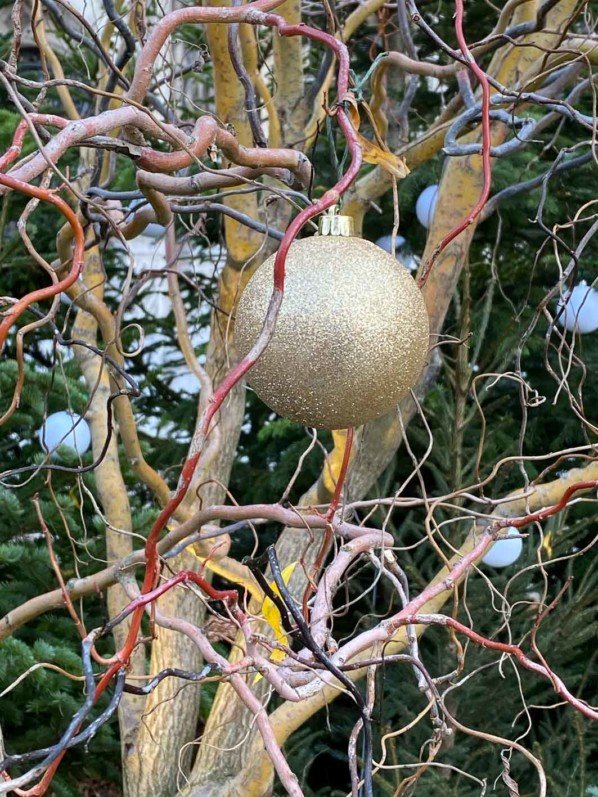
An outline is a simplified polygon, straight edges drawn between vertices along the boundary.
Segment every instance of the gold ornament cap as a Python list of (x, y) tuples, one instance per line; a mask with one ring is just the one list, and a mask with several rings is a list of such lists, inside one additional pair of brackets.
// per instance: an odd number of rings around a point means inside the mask
[(329, 236), (350, 237), (354, 237), (354, 222), (352, 217), (345, 215), (341, 215), (337, 205), (333, 205), (324, 214), (320, 216), (318, 234), (321, 236)]

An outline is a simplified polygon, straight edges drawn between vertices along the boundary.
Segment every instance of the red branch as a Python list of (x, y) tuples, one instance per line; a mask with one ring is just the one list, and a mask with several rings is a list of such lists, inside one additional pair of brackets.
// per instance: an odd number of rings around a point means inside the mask
[(354, 428), (350, 426), (347, 430), (343, 459), (334, 491), (326, 516), (326, 524), (321, 545), (313, 565), (303, 597), (302, 604), (303, 616), (307, 621), (309, 616), (308, 607), (308, 602), (315, 589), (314, 581), (321, 568), (326, 555), (329, 550), (333, 534), (332, 521), (337, 510), (348, 469), (354, 436)]
[(482, 140), (483, 187), (479, 200), (475, 206), (463, 221), (443, 238), (440, 244), (436, 247), (418, 279), (418, 284), (420, 288), (424, 286), (437, 259), (444, 249), (479, 216), (487, 201), (491, 187), (491, 164), (490, 93), (489, 83), (486, 74), (476, 62), (468, 47), (463, 30), (463, 0), (455, 0), (455, 32), (460, 49), (467, 63), (468, 67), (478, 80), (482, 91), (482, 106), (481, 110)]
[(0, 169), (5, 169), (20, 155), (25, 135), (31, 124), (48, 125), (63, 128), (68, 125), (68, 121), (59, 116), (51, 114), (27, 113), (27, 119), (22, 120), (17, 126), (14, 133), (12, 144), (4, 154), (0, 158)]
[[(256, 362), (265, 349), (273, 333), (275, 320), (283, 298), (285, 277), (285, 262), (290, 247), (299, 232), (308, 220), (335, 204), (355, 179), (361, 164), (361, 152), (356, 135), (345, 111), (339, 107), (336, 117), (346, 138), (351, 160), (349, 168), (333, 189), (326, 192), (317, 202), (301, 211), (288, 226), (275, 258), (274, 273), (274, 287), (264, 327), (252, 349), (225, 377), (213, 395), (204, 417), (202, 426), (205, 439), (209, 431), (211, 421), (230, 392)], [(146, 572), (142, 587), (142, 595), (152, 589), (155, 584), (159, 569), (157, 546), (160, 534), (186, 494), (201, 454), (201, 448), (188, 459), (183, 467), (177, 490), (161, 512), (150, 531), (146, 545)], [(303, 35), (328, 44), (335, 52), (339, 60), (338, 95), (341, 101), (348, 91), (349, 59), (346, 47), (331, 36), (320, 31), (301, 25), (288, 25), (283, 18), (273, 14), (259, 15), (259, 22), (277, 27), (281, 35)], [(134, 647), (141, 623), (142, 613), (141, 608), (133, 616), (127, 640), (119, 655), (119, 660), (105, 674), (98, 685), (97, 692), (98, 698), (124, 661), (128, 661)]]
[(586, 717), (593, 720), (598, 720), (598, 712), (586, 703), (572, 695), (563, 682), (551, 669), (529, 659), (517, 645), (498, 642), (483, 636), (449, 616), (441, 615), (419, 615), (415, 614), (401, 619), (401, 625), (429, 625), (434, 624), (446, 626), (467, 637), (476, 644), (486, 648), (514, 656), (524, 668), (536, 673), (551, 681), (556, 693)]
[[(214, 587), (202, 576), (194, 571), (185, 570), (179, 572), (173, 577), (154, 589), (133, 599), (119, 614), (110, 621), (109, 626), (113, 627), (121, 622), (134, 611), (152, 603), (171, 589), (179, 584), (193, 582), (212, 600), (219, 600), (236, 607), (238, 603), (238, 592), (234, 590), (219, 590)], [(240, 610), (234, 612), (240, 622), (244, 619), (244, 615)]]
[(587, 480), (589, 481), (578, 482), (572, 485), (567, 489), (558, 503), (552, 506), (527, 515), (517, 519), (506, 519), (501, 522), (501, 526), (505, 527), (509, 526), (519, 528), (530, 524), (531, 523), (543, 520), (561, 511), (568, 503), (572, 495), (577, 492), (584, 490), (590, 490), (594, 488), (598, 488), (598, 480)]
[(65, 216), (73, 231), (74, 243), (72, 266), (66, 277), (49, 286), (31, 292), (19, 300), (6, 311), (5, 317), (0, 324), (0, 352), (2, 351), (9, 330), (27, 308), (36, 302), (51, 298), (66, 290), (75, 283), (82, 271), (84, 262), (84, 232), (76, 214), (64, 200), (54, 194), (49, 190), (30, 185), (9, 175), (0, 174), (0, 184), (53, 205)]
[(354, 430), (351, 426), (347, 431), (343, 459), (333, 495), (327, 514), (327, 521), (331, 522), (337, 510), (348, 469), (352, 447), (353, 446)]

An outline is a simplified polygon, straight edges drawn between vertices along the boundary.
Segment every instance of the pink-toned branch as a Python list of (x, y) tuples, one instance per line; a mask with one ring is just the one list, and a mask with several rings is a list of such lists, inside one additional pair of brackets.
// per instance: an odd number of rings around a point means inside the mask
[(431, 615), (421, 615), (415, 614), (401, 619), (401, 625), (411, 624), (418, 625), (439, 625), (448, 627), (465, 636), (476, 644), (482, 647), (501, 652), (514, 657), (524, 668), (536, 673), (549, 680), (552, 684), (556, 693), (586, 717), (593, 720), (598, 720), (598, 711), (570, 693), (563, 681), (549, 668), (530, 659), (517, 645), (498, 642), (483, 636), (451, 617), (446, 615), (437, 614)]

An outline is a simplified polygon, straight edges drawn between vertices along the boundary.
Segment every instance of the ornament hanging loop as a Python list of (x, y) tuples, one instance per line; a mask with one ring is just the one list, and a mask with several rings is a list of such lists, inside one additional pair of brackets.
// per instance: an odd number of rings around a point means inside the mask
[(354, 222), (353, 217), (339, 214), (339, 205), (332, 205), (325, 213), (320, 216), (318, 234), (322, 236), (352, 237), (355, 235), (354, 230)]

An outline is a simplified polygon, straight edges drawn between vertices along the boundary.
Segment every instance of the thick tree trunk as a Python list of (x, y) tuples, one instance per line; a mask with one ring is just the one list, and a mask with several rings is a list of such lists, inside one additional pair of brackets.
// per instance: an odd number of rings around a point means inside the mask
[[(173, 678), (166, 678), (148, 697), (134, 742), (130, 745), (123, 772), (125, 793), (133, 797), (159, 797), (174, 794), (182, 774), (189, 771), (192, 749), (184, 749), (184, 744), (195, 738), (199, 704), (199, 686)], [(154, 674), (166, 668), (175, 666), (194, 671), (201, 669), (202, 661), (197, 649), (185, 636), (163, 628), (155, 628), (156, 637), (152, 646), (150, 673)], [(204, 614), (203, 604), (191, 590), (180, 589), (168, 591), (158, 603), (159, 610), (168, 616), (183, 616), (195, 623), (201, 624)], [(184, 554), (173, 560), (172, 565), (177, 568), (192, 568), (196, 562), (190, 554)]]
[[(166, 678), (149, 697), (137, 737), (136, 750), (140, 766), (131, 766), (132, 777), (127, 777), (127, 797), (171, 797), (185, 782), (193, 757), (199, 711), (200, 687)], [(213, 313), (205, 369), (216, 388), (235, 358), (230, 337), (229, 315), (246, 281), (270, 250), (260, 249), (264, 238), (228, 217), (225, 221), (227, 262), (219, 283), (218, 310)], [(204, 483), (195, 498), (185, 502), (186, 510), (194, 512), (199, 501), (204, 507), (224, 502), (244, 415), (244, 388), (240, 385), (229, 394), (217, 418), (221, 442), (217, 454), (203, 471), (200, 466), (198, 474)], [(229, 59), (227, 41), (228, 25), (208, 25), (206, 34), (213, 61), (216, 93), (216, 112), (219, 119), (233, 126), (240, 144), (250, 147), (253, 142), (244, 107), (244, 95)], [(151, 674), (170, 666), (195, 671), (201, 669), (201, 658), (195, 645), (185, 636), (161, 628), (152, 646)], [(189, 590), (177, 589), (166, 594), (158, 603), (160, 610), (169, 616), (181, 616), (201, 628), (205, 615), (204, 604)], [(228, 204), (257, 218), (257, 203), (255, 195), (230, 197)], [(191, 553), (185, 553), (171, 562), (174, 569), (197, 569), (198, 561)]]
[[(130, 780), (127, 794), (131, 797), (169, 797), (176, 792), (177, 783), (185, 784), (183, 776), (188, 774), (194, 751), (191, 744), (182, 756), (181, 750), (194, 740), (197, 734), (200, 686), (184, 683), (176, 679), (165, 679), (149, 697), (139, 729), (136, 747), (140, 765), (137, 776)], [(240, 385), (230, 393), (218, 419), (221, 435), (221, 445), (216, 456), (201, 476), (206, 482), (199, 491), (199, 498), (205, 507), (226, 501), (225, 486), (229, 480), (244, 414), (244, 388)], [(167, 667), (175, 667), (195, 671), (201, 669), (202, 662), (196, 646), (191, 640), (175, 632), (157, 628), (157, 638), (153, 641), (150, 672), (155, 673)], [(169, 592), (158, 601), (158, 607), (167, 616), (180, 616), (201, 627), (205, 617), (204, 605), (192, 591), (180, 587)], [(207, 371), (216, 384), (227, 371), (229, 358), (232, 354), (223, 338), (219, 314), (215, 312), (212, 322), (212, 332), (207, 357)], [(169, 563), (175, 569), (197, 569), (198, 559), (190, 553), (186, 552)], [(229, 284), (220, 292), (220, 296), (233, 293), (230, 282), (239, 280), (239, 273), (227, 268), (223, 277)]]
[[(118, 435), (116, 431), (100, 462), (94, 471), (97, 492), (106, 522), (106, 556), (108, 564), (118, 561), (133, 551), (132, 520), (128, 497), (120, 466), (118, 451)], [(88, 415), (92, 436), (92, 452), (95, 461), (102, 456), (108, 425), (108, 401), (111, 391), (110, 378), (105, 364), (97, 354), (83, 346), (74, 346), (74, 353), (83, 375), (90, 395), (90, 406)], [(122, 758), (125, 762), (131, 754), (145, 699), (130, 695), (124, 695), (118, 707)], [(98, 298), (102, 299), (105, 276), (98, 247), (92, 247), (87, 252), (84, 272), (86, 285)], [(98, 326), (96, 319), (84, 310), (78, 310), (72, 332), (74, 338), (96, 346)], [(121, 586), (109, 588), (107, 600), (109, 617), (115, 617), (130, 601)], [(143, 674), (145, 670), (145, 646), (139, 646), (131, 658), (131, 674)], [(114, 636), (116, 648), (122, 647), (129, 629), (129, 622), (125, 621), (114, 628)]]

